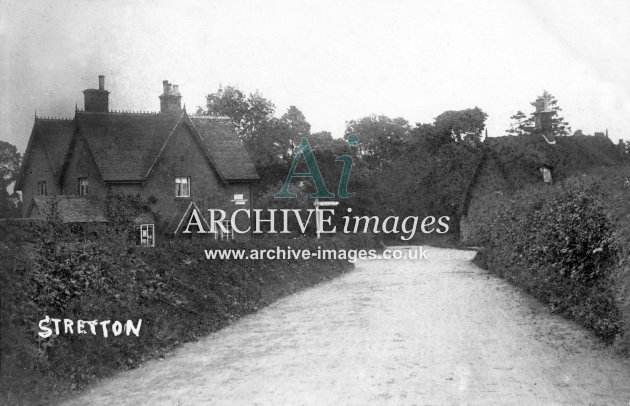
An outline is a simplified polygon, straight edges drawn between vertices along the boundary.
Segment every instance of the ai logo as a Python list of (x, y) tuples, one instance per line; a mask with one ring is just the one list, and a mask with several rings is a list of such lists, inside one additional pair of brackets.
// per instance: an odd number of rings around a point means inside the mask
[[(301, 141), (288, 175), (280, 192), (274, 194), (274, 198), (297, 198), (296, 194), (289, 191), (289, 187), (293, 178), (311, 178), (315, 185), (317, 192), (309, 194), (311, 198), (334, 198), (335, 194), (331, 193), (326, 186), (307, 138), (303, 137)], [(343, 167), (338, 186), (337, 193), (338, 197), (343, 198), (348, 198), (352, 197), (357, 193), (351, 193), (347, 190), (352, 164), (352, 157), (348, 155), (337, 156), (335, 160), (343, 162)], [(302, 156), (304, 158), (309, 172), (295, 172)], [(350, 135), (348, 141), (351, 146), (355, 146), (358, 142), (358, 137), (355, 135)]]

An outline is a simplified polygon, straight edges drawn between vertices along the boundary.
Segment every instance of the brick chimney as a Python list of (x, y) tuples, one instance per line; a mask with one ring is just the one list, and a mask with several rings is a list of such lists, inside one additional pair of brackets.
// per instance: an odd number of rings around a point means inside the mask
[(167, 80), (163, 80), (163, 94), (159, 96), (160, 100), (160, 113), (178, 113), (182, 111), (181, 106), (181, 100), (182, 96), (179, 92), (179, 86), (170, 84)]
[(552, 109), (551, 102), (551, 96), (546, 90), (541, 97), (540, 95), (534, 103), (536, 110), (533, 115), (534, 115), (535, 131), (544, 134), (548, 134), (552, 132), (552, 117), (554, 113)]
[(105, 85), (105, 79), (104, 75), (99, 75), (99, 89), (87, 89), (83, 91), (84, 95), (84, 107), (85, 111), (92, 112), (108, 112), (108, 98), (109, 92), (104, 89)]

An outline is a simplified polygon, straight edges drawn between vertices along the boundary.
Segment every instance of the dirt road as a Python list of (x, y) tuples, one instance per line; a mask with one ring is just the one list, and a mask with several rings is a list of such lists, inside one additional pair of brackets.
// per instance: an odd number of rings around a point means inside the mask
[(258, 404), (265, 405), (420, 404), (442, 405), (461, 404), (630, 405), (630, 362), (615, 355), (583, 329), (548, 312), (544, 307), (506, 283), (471, 264), (473, 252), (428, 248), (428, 261), (374, 261), (357, 263), (356, 270), (336, 280), (286, 298), (198, 342), (185, 345), (164, 360), (157, 360), (104, 382), (67, 404), (129, 405)]

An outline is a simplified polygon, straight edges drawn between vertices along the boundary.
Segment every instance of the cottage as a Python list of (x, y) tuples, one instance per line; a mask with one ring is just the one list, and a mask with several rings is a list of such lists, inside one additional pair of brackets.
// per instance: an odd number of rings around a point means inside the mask
[(528, 185), (538, 185), (542, 188), (573, 175), (580, 174), (599, 167), (612, 167), (625, 164), (624, 156), (616, 145), (611, 142), (609, 138), (581, 135), (556, 137), (553, 143), (549, 143), (549, 138), (542, 134), (529, 136), (511, 136), (487, 138), (482, 145), (474, 171), (460, 203), (459, 222), (460, 237), (462, 241), (473, 243), (479, 241), (484, 231), (483, 226), (491, 223), (491, 219), (496, 216), (498, 198), (511, 196), (514, 192)]
[[(181, 96), (178, 86), (163, 80), (159, 113), (109, 111), (109, 93), (105, 88), (103, 76), (99, 76), (99, 88), (84, 90), (84, 110), (76, 109), (74, 118), (58, 119), (36, 117), (16, 186), (23, 196), (23, 217), (36, 218), (45, 215), (45, 205), (55, 201), (64, 221), (73, 222), (105, 221), (102, 204), (108, 192), (138, 195), (150, 203), (151, 211), (135, 219), (138, 229), (138, 242), (143, 245), (153, 245), (158, 234), (178, 235), (194, 207), (203, 214), (209, 209), (221, 209), (229, 213), (238, 208), (251, 208), (251, 184), (258, 179), (258, 175), (229, 118), (189, 115), (181, 106)], [(219, 238), (235, 238), (234, 232), (228, 231), (215, 236)], [(249, 238), (247, 234), (238, 238)]]

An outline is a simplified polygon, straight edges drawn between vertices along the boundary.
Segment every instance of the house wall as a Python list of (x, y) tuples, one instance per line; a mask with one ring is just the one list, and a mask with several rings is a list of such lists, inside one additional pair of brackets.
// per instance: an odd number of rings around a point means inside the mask
[(482, 165), (476, 182), (471, 191), (467, 210), (460, 219), (460, 234), (462, 242), (473, 243), (477, 243), (481, 241), (484, 232), (483, 227), (492, 223), (502, 205), (502, 197), (508, 198), (510, 193), (510, 188), (501, 171), (500, 167), (494, 159), (488, 158)]
[(24, 172), (24, 177), (22, 181), (22, 199), (23, 203), (22, 210), (22, 216), (26, 217), (30, 208), (33, 196), (38, 196), (38, 181), (46, 181), (47, 195), (57, 195), (62, 194), (55, 179), (53, 169), (42, 145), (33, 142), (29, 153), (30, 157)]
[(137, 195), (137, 194), (142, 196), (144, 195), (142, 183), (126, 184), (107, 184), (107, 190), (115, 194)]
[[(146, 199), (155, 200), (152, 209), (157, 218), (159, 229), (164, 230), (171, 220), (181, 201), (194, 201), (205, 217), (209, 219), (207, 210), (212, 208), (225, 210), (229, 217), (234, 210), (242, 208), (251, 208), (251, 194), (249, 184), (223, 184), (217, 174), (211, 167), (199, 144), (188, 127), (184, 124), (180, 124), (167, 144), (142, 189), (141, 195)], [(191, 197), (183, 198), (175, 196), (175, 177), (191, 177)], [(235, 194), (243, 194), (248, 203), (244, 205), (238, 206), (231, 202)], [(245, 216), (239, 216), (239, 228), (244, 229), (248, 228), (248, 222)], [(249, 234), (235, 235), (236, 239), (249, 239)]]
[(106, 188), (86, 142), (84, 138), (79, 136), (71, 147), (70, 155), (62, 180), (62, 194), (67, 195), (78, 195), (78, 178), (83, 177), (88, 177), (88, 195), (92, 196), (96, 196), (101, 200), (105, 198), (106, 192)]
[[(46, 180), (48, 195), (78, 195), (78, 178), (87, 176), (89, 184), (88, 194), (104, 200), (108, 191), (133, 195), (139, 194), (145, 201), (154, 201), (151, 207), (157, 221), (157, 233), (166, 229), (181, 202), (194, 201), (205, 217), (209, 219), (208, 209), (221, 209), (227, 212), (228, 219), (236, 209), (252, 209), (251, 188), (250, 183), (223, 183), (208, 161), (205, 154), (189, 128), (184, 124), (180, 124), (169, 141), (145, 183), (127, 184), (105, 184), (103, 180), (85, 139), (81, 136), (77, 137), (72, 145), (68, 160), (60, 184), (56, 183), (52, 168), (43, 148), (34, 142), (31, 146), (29, 166), (25, 171), (22, 190), (24, 202), (32, 202), (32, 197), (37, 195), (37, 181)], [(191, 180), (191, 196), (187, 198), (175, 198), (175, 178), (179, 176), (189, 176)], [(238, 229), (247, 229), (250, 223), (245, 215), (239, 215), (238, 220)], [(232, 201), (235, 194), (242, 194), (248, 204), (238, 206)], [(250, 239), (250, 233), (245, 234), (235, 234), (235, 239)], [(24, 204), (25, 211), (31, 204)]]

